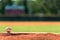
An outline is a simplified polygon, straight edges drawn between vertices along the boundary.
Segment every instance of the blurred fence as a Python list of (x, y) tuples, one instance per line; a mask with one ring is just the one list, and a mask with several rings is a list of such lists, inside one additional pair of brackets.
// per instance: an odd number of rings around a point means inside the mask
[(60, 21), (60, 17), (0, 17), (0, 21)]

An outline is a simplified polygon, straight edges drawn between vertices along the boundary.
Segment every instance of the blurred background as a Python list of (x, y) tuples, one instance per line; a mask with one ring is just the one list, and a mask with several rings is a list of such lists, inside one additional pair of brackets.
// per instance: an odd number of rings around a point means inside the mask
[(42, 17), (55, 17), (60, 16), (60, 0), (0, 0), (0, 16), (14, 17), (15, 17), (19, 16), (17, 17), (24, 16), (29, 16)]

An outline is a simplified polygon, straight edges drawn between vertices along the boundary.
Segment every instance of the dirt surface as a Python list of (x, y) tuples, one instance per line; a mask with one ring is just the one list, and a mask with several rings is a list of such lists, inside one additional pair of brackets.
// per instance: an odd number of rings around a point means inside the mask
[(35, 26), (42, 25), (60, 25), (60, 22), (44, 22), (40, 21), (36, 22), (37, 21), (33, 22), (35, 21), (30, 22), (26, 22), (25, 20), (25, 22), (19, 21), (18, 22), (14, 21), (11, 22), (5, 21), (4, 22), (0, 21), (0, 25), (4, 25), (5, 26), (9, 25), (14, 26), (20, 26), (18, 25), (23, 26), (30, 26), (28, 25), (33, 26), (37, 25)]
[(53, 34), (49, 33), (45, 34), (11, 34), (9, 35), (5, 33), (1, 34), (3, 33), (0, 33), (0, 40), (60, 40), (60, 35)]
[[(43, 34), (42, 33), (38, 34), (29, 34), (19, 33), (15, 34), (15, 33), (8, 35), (10, 34), (4, 33), (0, 33), (0, 40), (60, 40), (60, 35), (53, 34), (49, 33)], [(15, 26), (19, 25), (17, 26), (21, 25), (19, 26), (23, 25), (27, 26), (28, 25), (32, 26), (33, 25), (38, 25), (36, 26), (40, 25), (44, 25), (42, 24), (47, 25), (60, 25), (60, 22), (2, 22), (1, 20), (0, 25), (2, 25), (6, 26), (7, 25)]]

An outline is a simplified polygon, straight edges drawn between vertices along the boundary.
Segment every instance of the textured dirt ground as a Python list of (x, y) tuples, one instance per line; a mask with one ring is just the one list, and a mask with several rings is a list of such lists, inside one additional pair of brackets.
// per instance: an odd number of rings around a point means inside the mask
[[(49, 33), (45, 34), (19, 34), (21, 33), (17, 34), (13, 34), (9, 35), (5, 33), (0, 33), (0, 40), (60, 40), (60, 35), (53, 34)], [(60, 22), (2, 22), (1, 20), (0, 25), (6, 25), (4, 26), (9, 25), (44, 25), (42, 24), (47, 25), (60, 25)]]
[(45, 34), (16, 34), (12, 35), (14, 34), (8, 35), (6, 33), (4, 34), (0, 34), (0, 40), (60, 40), (60, 35), (53, 34), (49, 33)]
[(21, 25), (19, 26), (23, 25), (27, 26), (25, 25), (30, 26), (28, 25), (32, 26), (33, 24), (33, 26), (36, 25), (60, 25), (60, 22), (44, 22), (40, 21), (36, 22), (28, 22), (24, 21), (26, 22), (18, 21), (19, 22), (13, 21), (12, 22), (4, 21), (5, 22), (0, 21), (0, 25), (5, 25), (3, 26), (8, 25), (16, 26), (14, 25), (18, 26)]

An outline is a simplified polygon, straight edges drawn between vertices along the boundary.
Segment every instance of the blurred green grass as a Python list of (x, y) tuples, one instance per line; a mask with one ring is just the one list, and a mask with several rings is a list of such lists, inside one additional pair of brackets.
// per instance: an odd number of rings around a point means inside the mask
[[(42, 25), (44, 26), (11, 26), (12, 32), (51, 32), (60, 33), (60, 27), (56, 25), (51, 25), (53, 26), (50, 25), (46, 26)], [(6, 26), (0, 26), (0, 32), (5, 32), (5, 30)]]

